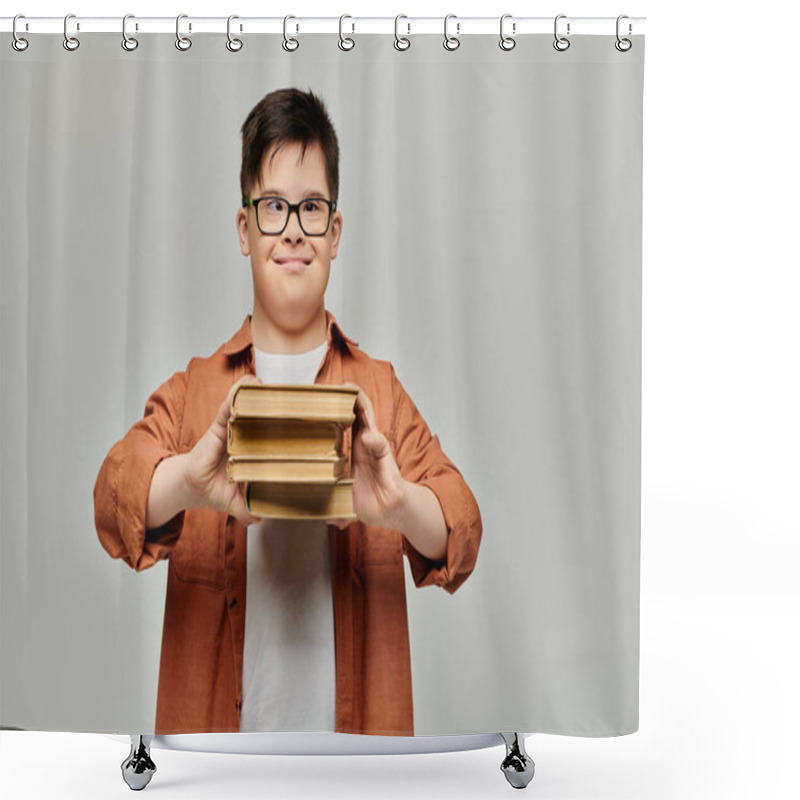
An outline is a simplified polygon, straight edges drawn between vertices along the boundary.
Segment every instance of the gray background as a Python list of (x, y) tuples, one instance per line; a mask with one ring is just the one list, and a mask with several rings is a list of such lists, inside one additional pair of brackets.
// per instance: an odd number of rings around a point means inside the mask
[(307, 37), (298, 53), (284, 54), (276, 37), (260, 37), (239, 54), (227, 53), (223, 36), (203, 35), (187, 54), (176, 52), (173, 35), (149, 36), (134, 54), (122, 52), (117, 35), (95, 34), (71, 54), (52, 36), (20, 55), (1, 37), (2, 369), (2, 642), (0, 682), (2, 724), (44, 730), (144, 731), (153, 724), (166, 564), (139, 575), (108, 558), (94, 535), (91, 488), (106, 451), (140, 415), (149, 392), (196, 354), (209, 354), (236, 329), (253, 306), (249, 264), (239, 253), (233, 223), (238, 200), (239, 128), (250, 107), (271, 88), (292, 85), (320, 92), (328, 104), (342, 144), (343, 245), (333, 266), (326, 304), (370, 355), (388, 359), (478, 498), (485, 526), (476, 572), (456, 594), (408, 588), (417, 734), (520, 730), (595, 735), (627, 734), (638, 727), (639, 500), (641, 353), (641, 133), (643, 45), (620, 55), (609, 37), (575, 37), (568, 53), (555, 53), (550, 37), (527, 36), (510, 54), (499, 51), (496, 37), (468, 37), (454, 54), (443, 51), (440, 37), (418, 37), (408, 53), (396, 53), (385, 37), (361, 37), (353, 53), (340, 53), (334, 36)]

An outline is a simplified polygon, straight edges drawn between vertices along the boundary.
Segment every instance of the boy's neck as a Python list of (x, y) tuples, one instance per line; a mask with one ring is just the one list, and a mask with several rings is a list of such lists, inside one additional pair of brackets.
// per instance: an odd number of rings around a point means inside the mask
[(324, 304), (310, 322), (295, 329), (277, 325), (256, 307), (251, 320), (251, 331), (254, 345), (259, 351), (276, 354), (297, 354), (307, 352), (320, 346), (327, 339), (327, 320)]

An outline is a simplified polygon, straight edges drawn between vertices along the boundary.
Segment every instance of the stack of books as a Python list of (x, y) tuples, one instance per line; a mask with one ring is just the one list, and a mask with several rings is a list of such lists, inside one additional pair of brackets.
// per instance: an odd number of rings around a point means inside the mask
[(255, 517), (288, 518), (314, 520), (334, 518), (356, 519), (353, 500), (353, 479), (346, 477), (346, 458), (343, 452), (344, 431), (355, 421), (355, 404), (359, 389), (345, 386), (305, 385), (243, 384), (235, 391), (228, 427), (228, 477), (230, 481), (247, 483), (247, 503), (250, 514)]

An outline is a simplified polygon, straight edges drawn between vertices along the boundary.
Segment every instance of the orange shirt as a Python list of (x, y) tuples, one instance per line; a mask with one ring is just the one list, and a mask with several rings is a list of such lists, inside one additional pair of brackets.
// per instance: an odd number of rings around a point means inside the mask
[[(209, 358), (196, 358), (149, 396), (144, 415), (110, 451), (100, 469), (94, 490), (96, 530), (105, 551), (139, 571), (169, 558), (155, 729), (156, 734), (239, 731), (246, 590), (246, 528), (232, 517), (208, 508), (183, 510), (162, 527), (145, 533), (145, 516), (152, 474), (161, 459), (191, 450), (210, 425), (233, 383), (246, 373), (256, 374), (249, 315), (238, 332)], [(413, 709), (403, 553), (408, 557), (416, 586), (439, 585), (452, 594), (474, 569), (482, 532), (479, 506), (462, 476), (443, 451), (388, 362), (372, 359), (341, 331), (332, 314), (326, 310), (328, 348), (314, 383), (323, 384), (355, 383), (366, 392), (404, 480), (428, 486), (440, 501), (448, 531), (447, 555), (439, 564), (419, 554), (401, 533), (356, 521), (343, 530), (329, 525), (333, 578), (336, 661), (336, 732), (413, 736)], [(343, 450), (349, 461), (353, 433), (346, 430)]]

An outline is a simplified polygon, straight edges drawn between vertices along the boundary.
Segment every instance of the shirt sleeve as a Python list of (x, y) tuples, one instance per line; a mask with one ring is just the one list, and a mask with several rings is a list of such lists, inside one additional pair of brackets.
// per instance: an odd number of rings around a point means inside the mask
[(178, 454), (187, 383), (187, 372), (178, 372), (154, 392), (147, 400), (144, 415), (109, 452), (100, 469), (94, 488), (95, 526), (101, 545), (114, 558), (121, 558), (138, 572), (167, 557), (180, 536), (185, 512), (181, 512), (159, 528), (145, 532), (146, 510), (153, 473), (163, 459)]
[(473, 571), (482, 535), (482, 522), (479, 507), (463, 476), (442, 450), (437, 436), (433, 436), (416, 406), (403, 387), (392, 368), (394, 412), (393, 435), (396, 447), (396, 460), (402, 476), (405, 480), (426, 486), (434, 492), (441, 506), (448, 532), (447, 551), (444, 560), (437, 563), (421, 555), (404, 536), (403, 545), (416, 586), (438, 585), (451, 593), (455, 592)]

